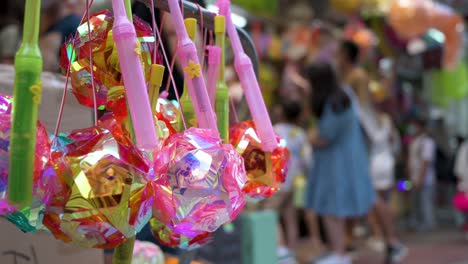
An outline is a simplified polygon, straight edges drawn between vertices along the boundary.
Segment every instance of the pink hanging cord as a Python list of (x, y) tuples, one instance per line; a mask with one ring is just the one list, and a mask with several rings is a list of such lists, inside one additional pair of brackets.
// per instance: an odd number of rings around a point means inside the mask
[[(159, 43), (160, 40), (158, 38), (156, 41), (156, 31), (158, 30), (156, 26), (156, 20), (153, 14), (152, 16), (152, 24), (153, 34), (155, 38), (155, 43), (153, 53), (153, 63), (155, 63), (157, 58), (157, 54)], [(151, 1), (151, 5), (152, 15), (154, 12), (154, 3), (155, 2)]]
[[(161, 39), (158, 39), (156, 47), (156, 50), (159, 50), (159, 46), (161, 45), (162, 41)], [(165, 16), (165, 12), (161, 12), (160, 15), (161, 21), (163, 21)], [(159, 27), (159, 33), (161, 36), (163, 28), (163, 23), (161, 23), (161, 25)], [(154, 15), (153, 17), (154, 23), (155, 27), (157, 27)], [(154, 10), (154, 3), (152, 3), (153, 9)], [(156, 38), (156, 33), (155, 36)], [(154, 11), (152, 12), (154, 13)]]
[[(178, 50), (178, 44), (176, 44), (176, 46), (174, 50), (173, 58), (172, 58), (169, 68), (171, 69), (171, 73), (173, 69), (174, 69), (176, 61)], [(171, 82), (168, 82), (166, 85), (165, 92), (168, 93), (169, 93), (170, 86)]]
[[(67, 69), (66, 77), (65, 86), (63, 93), (58, 116), (54, 133), (55, 137), (57, 137), (59, 133), (62, 120), (67, 97), (67, 93), (70, 75), (71, 65), (72, 64), (71, 59), (73, 58), (75, 51), (75, 43), (77, 38), (76, 35), (77, 35), (75, 31), (75, 37), (74, 35), (71, 41), (72, 41), (72, 52), (69, 59), (69, 63)], [(88, 16), (89, 10), (91, 5), (92, 5), (94, 0), (91, 0), (91, 2), (87, 4), (87, 8), (85, 13), (82, 17), (81, 21), (80, 22), (80, 26), (84, 21), (86, 16), (87, 18)]]
[(229, 97), (230, 104), (231, 108), (231, 112), (232, 112), (234, 117), (235, 123), (239, 123), (239, 119), (236, 107), (234, 101), (232, 97)]
[[(90, 65), (91, 77), (91, 84), (93, 91), (94, 120), (94, 124), (96, 127), (98, 120), (98, 115), (97, 106), (96, 93), (94, 77), (94, 71), (93, 58), (92, 53), (93, 53), (91, 45), (88, 46), (89, 54)], [(87, 13), (86, 11), (88, 22), (87, 20), (88, 34), (88, 40), (91, 41), (91, 32), (90, 19), (90, 15), (89, 8), (90, 10), (89, 0), (86, 0), (87, 6)]]
[[(178, 102), (180, 103), (180, 97), (177, 89), (175, 80), (172, 71), (173, 67), (171, 65), (167, 55), (166, 50), (161, 40), (161, 49), (163, 56), (164, 60), (168, 66), (170, 68), (168, 69), (170, 80), (173, 84), (173, 88)], [(185, 129), (187, 129), (187, 125), (185, 117), (183, 111), (182, 106), (180, 109), (182, 117), (183, 124)], [(158, 39), (162, 40), (161, 36), (162, 34), (163, 33), (158, 30), (154, 31), (156, 32)], [(154, 19), (155, 12), (154, 14), (154, 5), (153, 1), (151, 1), (152, 4), (151, 13)], [(153, 24), (153, 28), (155, 28), (155, 24)], [(156, 23), (155, 20), (154, 23)], [(162, 20), (161, 23), (162, 25)]]
[(214, 45), (214, 40), (215, 42), (214, 38), (214, 34), (213, 30), (209, 30), (209, 45)]

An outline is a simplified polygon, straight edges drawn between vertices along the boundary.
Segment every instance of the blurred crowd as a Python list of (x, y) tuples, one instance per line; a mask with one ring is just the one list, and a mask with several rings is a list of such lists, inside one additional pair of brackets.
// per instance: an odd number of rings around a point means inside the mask
[[(382, 96), (380, 89), (372, 89), (376, 81), (381, 88), (393, 84), (392, 76), (383, 72), (371, 72), (362, 63), (362, 48), (353, 41), (327, 37), (322, 50), (335, 46), (331, 56), (324, 60), (322, 56), (310, 57), (291, 56), (286, 61), (279, 90), (281, 100), (277, 101), (277, 130), (286, 140), (292, 152), (292, 169), (285, 187), (280, 195), (282, 202), (278, 209), (284, 220), (284, 230), (280, 227), (279, 232), (285, 232), (287, 238), (280, 240), (279, 256), (287, 260), (298, 241), (297, 226), (293, 224), (302, 221), (294, 218), (302, 215), (297, 213), (291, 216), (290, 206), (305, 210), (305, 220), (313, 246), (320, 251), (326, 244), (330, 250), (312, 261), (320, 264), (327, 263), (344, 264), (352, 262), (349, 252), (355, 248), (356, 240), (363, 235), (367, 237), (367, 244), (373, 249), (385, 254), (385, 263), (401, 263), (409, 253), (407, 247), (401, 243), (396, 230), (406, 229), (417, 232), (430, 232), (439, 227), (437, 209), (439, 205), (449, 207), (451, 220), (455, 223), (460, 218), (464, 232), (468, 232), (467, 217), (458, 215), (451, 206), (451, 200), (457, 187), (459, 191), (466, 192), (468, 142), (459, 136), (454, 155), (446, 155), (435, 136), (438, 129), (444, 129), (441, 125), (430, 120), (427, 112), (415, 112), (406, 121), (406, 130), (402, 131), (386, 106), (388, 97)], [(301, 196), (302, 202), (296, 203), (288, 195)], [(394, 196), (400, 196), (400, 202), (395, 204)], [(297, 182), (291, 189), (289, 181)], [(450, 140), (442, 136), (439, 142)], [(401, 212), (397, 217), (395, 207)]]

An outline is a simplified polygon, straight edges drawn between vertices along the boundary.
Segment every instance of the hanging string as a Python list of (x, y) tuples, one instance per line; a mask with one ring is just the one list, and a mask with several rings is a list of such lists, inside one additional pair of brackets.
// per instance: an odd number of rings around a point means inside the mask
[[(156, 39), (156, 31), (158, 30), (157, 28), (156, 19), (154, 15), (153, 14), (152, 16), (152, 24), (153, 34), (155, 38), (155, 44), (153, 52), (153, 58), (152, 62), (155, 63), (156, 63), (158, 47), (159, 45), (159, 39)], [(155, 1), (151, 0), (151, 10), (153, 10), (152, 13), (154, 14), (154, 2)], [(162, 11), (161, 13), (163, 13)]]
[(204, 16), (202, 8), (199, 4), (196, 4), (199, 14), (200, 20), (200, 32), (203, 32), (204, 28)]
[[(96, 127), (98, 120), (98, 114), (97, 107), (96, 92), (94, 78), (94, 69), (92, 52), (92, 46), (90, 45), (88, 46), (89, 54), (90, 65), (91, 77), (91, 85), (93, 90), (93, 94), (94, 120), (94, 124)], [(88, 34), (88, 39), (91, 43), (91, 34), (90, 17), (89, 8), (90, 10), (89, 0), (86, 0), (87, 6), (87, 13), (86, 11), (88, 22), (87, 20)]]
[(235, 123), (239, 123), (239, 119), (237, 111), (234, 100), (233, 99), (230, 95), (229, 98), (231, 108), (231, 112), (232, 112), (234, 117)]
[[(72, 45), (72, 52), (70, 55), (68, 63), (64, 90), (62, 95), (62, 99), (60, 105), (59, 112), (58, 116), (54, 133), (54, 136), (57, 137), (59, 133), (62, 120), (68, 92), (68, 88), (70, 76), (71, 67), (72, 61), (71, 61), (75, 54), (75, 45), (77, 38), (77, 32), (74, 33), (76, 34), (72, 37), (71, 41)], [(89, 8), (93, 3), (94, 0), (91, 0), (91, 2), (89, 6), (88, 5), (86, 11), (83, 15), (80, 21), (80, 25), (82, 24), (87, 16), (88, 11), (89, 13)]]
[(67, 68), (66, 78), (65, 83), (65, 87), (62, 96), (62, 100), (60, 105), (59, 112), (58, 116), (54, 133), (54, 136), (57, 137), (59, 133), (60, 127), (62, 121), (64, 110), (65, 105), (67, 97), (67, 92), (69, 81), (71, 65), (71, 57), (72, 59), (75, 52), (74, 51), (75, 44), (74, 46), (75, 40), (76, 39), (71, 40), (73, 41), (72, 47), (73, 49), (69, 60), (69, 64)]
[[(166, 65), (168, 65), (169, 69), (168, 69), (170, 80), (173, 84), (173, 89), (174, 89), (177, 101), (180, 103), (180, 97), (176, 85), (177, 87), (172, 71), (173, 68), (169, 66), (171, 65), (167, 55), (166, 50), (163, 43), (161, 41), (161, 49), (163, 56), (164, 62), (165, 60)], [(182, 107), (180, 107), (180, 110), (184, 127), (184, 129), (187, 129), (187, 125), (183, 111)], [(161, 36), (162, 34), (163, 33), (158, 30), (156, 30), (157, 37), (162, 40)], [(154, 8), (152, 8), (151, 10), (151, 14), (154, 18), (155, 13), (154, 12)], [(161, 23), (162, 25), (162, 20)]]
[[(169, 66), (171, 70), (172, 73), (172, 69), (174, 69), (176, 61), (178, 50), (178, 43), (175, 48), (173, 53), (174, 53), (171, 61)], [(165, 89), (165, 92), (168, 93), (169, 93), (170, 86), (171, 82), (167, 82)]]
[(209, 30), (209, 45), (211, 45), (209, 46), (214, 45), (215, 40), (214, 39), (214, 32), (213, 30)]
[[(160, 23), (159, 27), (158, 31), (159, 29), (159, 34), (162, 35), (163, 26), (164, 24), (162, 22), (163, 21), (165, 16), (165, 12), (161, 12), (160, 15), (161, 23)], [(158, 39), (157, 41), (156, 50), (159, 50), (159, 46), (161, 45), (162, 41), (162, 39)], [(155, 20), (155, 27), (157, 27), (155, 18), (153, 15), (153, 19)], [(154, 2), (152, 2), (152, 6), (154, 7)], [(156, 33), (155, 36), (156, 38)], [(153, 9), (154, 11), (154, 8)]]

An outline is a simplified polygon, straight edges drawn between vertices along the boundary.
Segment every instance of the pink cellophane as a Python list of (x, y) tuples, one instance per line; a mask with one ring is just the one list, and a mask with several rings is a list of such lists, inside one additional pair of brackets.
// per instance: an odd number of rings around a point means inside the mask
[[(63, 73), (66, 73), (71, 60), (71, 66), (70, 73), (73, 92), (77, 99), (81, 104), (89, 107), (93, 107), (93, 92), (91, 82), (91, 78), (89, 54), (89, 46), (92, 48), (94, 72), (94, 82), (96, 90), (97, 107), (104, 107), (108, 102), (108, 91), (113, 87), (123, 85), (117, 52), (112, 35), (112, 30), (114, 18), (110, 11), (104, 11), (91, 15), (90, 24), (92, 31), (90, 40), (88, 29), (87, 20), (78, 28), (76, 40), (67, 43), (62, 47), (60, 64)], [(146, 23), (137, 17), (134, 17), (133, 21), (141, 49), (141, 61), (145, 75), (147, 80), (149, 80), (151, 64), (160, 62), (152, 60), (155, 39), (151, 27)], [(161, 58), (158, 56), (157, 61)]]
[(117, 128), (110, 132), (114, 124), (110, 120), (98, 126), (74, 131), (67, 138), (68, 142), (53, 149), (52, 157), (45, 169), (40, 180), (41, 191), (37, 194), (48, 206), (44, 216), (43, 224), (60, 240), (84, 247), (105, 248), (114, 248), (135, 235), (148, 222), (151, 215), (151, 206), (153, 202), (153, 192), (151, 185), (147, 185), (149, 178), (149, 163), (144, 154), (138, 151), (134, 145)]
[(155, 174), (160, 176), (155, 183), (155, 202), (153, 208), (153, 214), (155, 218), (152, 222), (153, 226), (153, 232), (160, 241), (167, 245), (188, 248), (195, 247), (206, 242), (209, 234), (215, 231), (222, 225), (234, 220), (240, 212), (245, 204), (245, 200), (242, 191), (246, 178), (242, 157), (238, 154), (231, 145), (222, 145), (218, 135), (214, 131), (192, 128), (184, 132), (175, 135), (166, 140), (156, 160), (160, 163), (155, 164)]
[[(7, 186), (8, 180), (9, 158), (9, 150), (11, 127), (11, 104), (12, 100), (11, 97), (0, 94), (0, 215), (13, 212), (16, 209), (7, 203)], [(36, 184), (43, 168), (49, 157), (50, 149), (50, 141), (45, 126), (38, 120), (37, 127), (36, 149), (35, 153), (34, 176), (34, 190), (37, 188)]]

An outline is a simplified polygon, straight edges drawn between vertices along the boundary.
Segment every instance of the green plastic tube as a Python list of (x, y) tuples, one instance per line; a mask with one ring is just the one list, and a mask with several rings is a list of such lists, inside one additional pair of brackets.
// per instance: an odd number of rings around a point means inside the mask
[(225, 43), (226, 39), (225, 18), (224, 16), (215, 16), (215, 27), (216, 45), (221, 48), (222, 52), (218, 79), (216, 91), (215, 104), (215, 110), (217, 117), (217, 123), (221, 139), (223, 139), (225, 144), (229, 143), (229, 94), (228, 87), (225, 80)]
[(15, 57), (15, 69), (14, 96), (11, 135), (8, 186), (8, 200), (10, 204), (23, 208), (29, 206), (32, 201), (34, 158), (36, 139), (36, 130), (38, 114), (38, 110), (42, 94), (41, 81), (41, 77), (43, 61), (38, 44), (41, 0), (26, 0), (23, 39), (21, 46)]
[(115, 250), (113, 254), (113, 258), (112, 263), (115, 264), (131, 264), (132, 262), (133, 253), (134, 245), (137, 237), (133, 237), (131, 238), (121, 245), (115, 248)]
[[(184, 82), (183, 94), (181, 98), (180, 97), (180, 102), (186, 122), (187, 128), (194, 127), (198, 126), (195, 112), (192, 100), (190, 97), (186, 83)], [(196, 41), (197, 20), (192, 18), (188, 18), (184, 20), (188, 35), (192, 41)], [(184, 124), (182, 120), (182, 115), (179, 115), (178, 126), (178, 131), (184, 131)]]
[(131, 6), (132, 8), (132, 1), (130, 0), (124, 0), (125, 8), (127, 16), (127, 18), (131, 21), (129, 22), (133, 22), (132, 10)]

